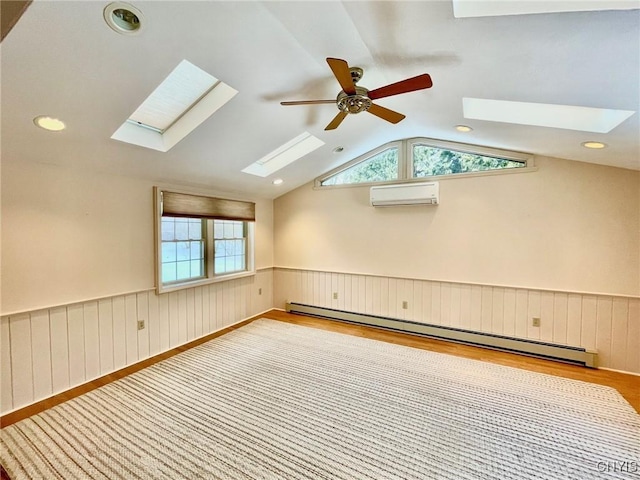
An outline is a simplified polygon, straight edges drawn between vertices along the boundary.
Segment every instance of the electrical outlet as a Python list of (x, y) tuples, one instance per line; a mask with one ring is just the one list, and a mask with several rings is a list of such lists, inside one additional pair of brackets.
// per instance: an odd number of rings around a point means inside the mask
[(402, 308), (404, 309), (408, 309), (408, 303), (407, 301), (403, 301), (402, 304)]
[(538, 317), (533, 317), (532, 320), (532, 326), (536, 327), (540, 327), (540, 325), (541, 319)]
[(140, 330), (144, 329), (145, 327), (145, 321), (143, 320), (139, 320), (137, 323), (137, 329)]
[(262, 295), (262, 288), (259, 288), (258, 291), (258, 295)]
[(333, 292), (333, 299), (336, 300), (338, 299), (338, 294), (337, 292)]

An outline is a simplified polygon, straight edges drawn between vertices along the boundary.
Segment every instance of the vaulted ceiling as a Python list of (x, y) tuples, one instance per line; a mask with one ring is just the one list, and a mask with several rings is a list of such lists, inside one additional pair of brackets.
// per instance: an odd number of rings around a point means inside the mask
[[(421, 136), (640, 170), (640, 12), (638, 2), (614, 2), (626, 9), (462, 18), (455, 18), (451, 1), (390, 2), (286, 2), (268, 1), (130, 2), (142, 12), (142, 29), (138, 35), (120, 35), (108, 27), (102, 16), (108, 1), (64, 2), (35, 0), (1, 44), (2, 162), (40, 162), (105, 173), (151, 178), (155, 181), (195, 185), (274, 198), (387, 141)], [(117, 141), (109, 138), (133, 111), (184, 58), (240, 92), (166, 154)], [(463, 117), (463, 97), (627, 110), (636, 112), (607, 134), (468, 119)], [(283, 107), (280, 100), (334, 99), (340, 88), (326, 62), (326, 57), (338, 57), (365, 70), (360, 84), (371, 89), (427, 72), (433, 80), (433, 88), (378, 100), (378, 104), (405, 114), (407, 118), (395, 126), (367, 113), (348, 116), (336, 131), (323, 130), (337, 112), (336, 105)], [(267, 178), (241, 173), (242, 169), (305, 131), (321, 139), (325, 145)], [(56, 117), (66, 122), (67, 130), (54, 134), (34, 127), (33, 118), (41, 114)], [(580, 144), (593, 139), (609, 145), (603, 150), (587, 150)], [(453, 129), (456, 124), (470, 125), (474, 131), (462, 134)], [(270, 182), (277, 176), (285, 180), (279, 187)], [(342, 154), (331, 153), (336, 146), (344, 147)]]

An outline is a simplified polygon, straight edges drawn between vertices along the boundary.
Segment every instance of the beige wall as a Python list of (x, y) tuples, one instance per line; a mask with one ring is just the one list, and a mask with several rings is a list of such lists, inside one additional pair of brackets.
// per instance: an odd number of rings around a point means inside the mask
[(369, 187), (342, 188), (314, 190), (309, 183), (275, 200), (275, 265), (280, 267), (379, 275), (384, 276), (570, 291), (640, 296), (640, 172), (556, 159), (537, 158), (538, 172), (440, 180), (441, 205), (434, 207), (371, 208), (368, 203)]
[[(3, 164), (2, 174), (2, 314), (35, 309), (154, 288), (153, 198), (151, 181), (93, 173), (45, 164)], [(257, 200), (256, 268), (273, 266), (273, 201)], [(200, 190), (195, 193), (225, 194), (221, 191)]]

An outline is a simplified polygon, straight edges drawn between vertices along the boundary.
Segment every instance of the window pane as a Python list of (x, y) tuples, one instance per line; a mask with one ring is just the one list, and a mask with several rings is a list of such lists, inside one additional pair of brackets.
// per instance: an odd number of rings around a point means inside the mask
[(340, 185), (394, 180), (398, 178), (398, 148), (394, 147), (383, 151), (336, 174), (322, 181), (320, 185)]
[(169, 262), (174, 262), (177, 260), (176, 255), (176, 246), (175, 242), (162, 242), (162, 263)]
[(246, 241), (246, 222), (238, 221), (232, 221), (214, 220), (214, 234), (216, 239), (214, 245), (215, 249), (214, 256), (214, 272), (217, 274), (236, 272), (246, 270), (246, 261), (245, 257)]
[(161, 245), (162, 273), (162, 283), (173, 283), (205, 276), (204, 252), (206, 241), (203, 235), (203, 219), (163, 217), (161, 225), (162, 240)]
[(177, 255), (177, 260), (179, 261), (188, 260), (190, 259), (190, 255), (189, 242), (178, 242), (176, 243)]
[[(208, 277), (210, 271), (217, 275), (221, 275), (245, 271), (247, 267), (247, 247), (248, 223), (242, 221), (210, 220), (191, 218), (163, 217), (160, 226), (161, 243), (160, 262), (160, 274), (162, 283), (168, 286), (172, 284), (185, 284), (192, 280), (199, 280)], [(213, 242), (213, 257), (209, 258), (208, 252), (209, 242)], [(209, 229), (212, 225), (215, 238), (209, 238)], [(213, 262), (212, 267), (207, 263)], [(208, 222), (213, 222), (210, 226)]]
[(223, 230), (224, 230), (222, 221), (216, 220), (214, 222), (214, 238), (218, 239), (223, 237)]
[(201, 255), (201, 242), (195, 241), (191, 241), (189, 250), (190, 250), (190, 258), (193, 259), (198, 259), (203, 258), (203, 255)]
[(413, 150), (413, 177), (416, 178), (429, 176), (446, 175), (491, 170), (526, 167), (526, 162), (512, 160), (450, 150), (424, 145), (414, 145)]
[(201, 260), (191, 260), (190, 265), (191, 263), (191, 270), (190, 275), (192, 278), (195, 277), (202, 277), (203, 275), (203, 261)]
[(177, 267), (177, 280), (184, 280), (190, 278), (190, 261), (180, 261), (176, 263)]
[(169, 263), (167, 264), (162, 264), (162, 282), (165, 283), (172, 282), (176, 281), (176, 263)]
[(175, 230), (174, 223), (174, 218), (163, 217), (161, 225), (161, 240), (166, 241), (170, 241), (175, 239), (174, 228)]
[(223, 257), (224, 255), (224, 242), (220, 240), (216, 240), (214, 244), (214, 256), (217, 257)]
[(214, 273), (217, 274), (225, 273), (225, 268), (224, 259), (216, 259), (214, 267)]
[(233, 256), (229, 256), (224, 259), (225, 263), (224, 271), (226, 272), (230, 272), (234, 271), (235, 264)]
[(189, 221), (189, 239), (194, 240), (198, 240), (202, 238), (202, 221), (200, 220), (193, 220)]
[(188, 220), (184, 219), (175, 219), (175, 238), (178, 240), (187, 240), (189, 237), (189, 225)]

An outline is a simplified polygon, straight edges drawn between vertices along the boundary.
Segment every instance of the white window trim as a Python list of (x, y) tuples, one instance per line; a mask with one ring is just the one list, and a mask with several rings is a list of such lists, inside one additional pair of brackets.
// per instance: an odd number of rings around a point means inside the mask
[[(403, 141), (394, 141), (382, 145), (361, 155), (350, 161), (337, 167), (314, 180), (314, 188), (331, 188), (350, 187), (362, 185), (369, 185), (395, 183), (402, 179), (402, 172), (406, 170), (405, 161), (403, 153)], [(335, 175), (338, 174), (356, 164), (360, 163), (394, 147), (398, 149), (398, 179), (379, 182), (366, 182), (349, 184), (331, 185), (322, 185), (322, 182)]]
[[(213, 221), (207, 222), (207, 238), (205, 242), (205, 261), (206, 277), (163, 285), (162, 278), (162, 253), (161, 216), (162, 189), (158, 187), (154, 201), (154, 232), (156, 292), (160, 294), (220, 282), (256, 275), (255, 262), (255, 222), (247, 222), (247, 237), (246, 270), (231, 273), (215, 274), (213, 265), (214, 255)], [(193, 195), (202, 195), (202, 193), (190, 191), (182, 191), (171, 188), (171, 192)]]
[[(387, 143), (367, 152), (344, 164), (337, 167), (314, 180), (314, 189), (341, 188), (350, 188), (364, 186), (418, 182), (422, 182), (426, 180), (452, 179), (534, 172), (538, 170), (534, 163), (534, 155), (525, 153), (461, 143), (438, 140), (425, 137), (414, 137)], [(454, 174), (419, 177), (412, 177), (413, 169), (413, 145), (424, 145), (467, 153), (496, 157), (525, 163), (525, 167), (515, 168), (487, 170)], [(398, 147), (399, 156), (398, 161), (398, 179), (378, 182), (369, 182), (335, 185), (322, 185), (323, 181), (377, 154), (394, 146)]]

